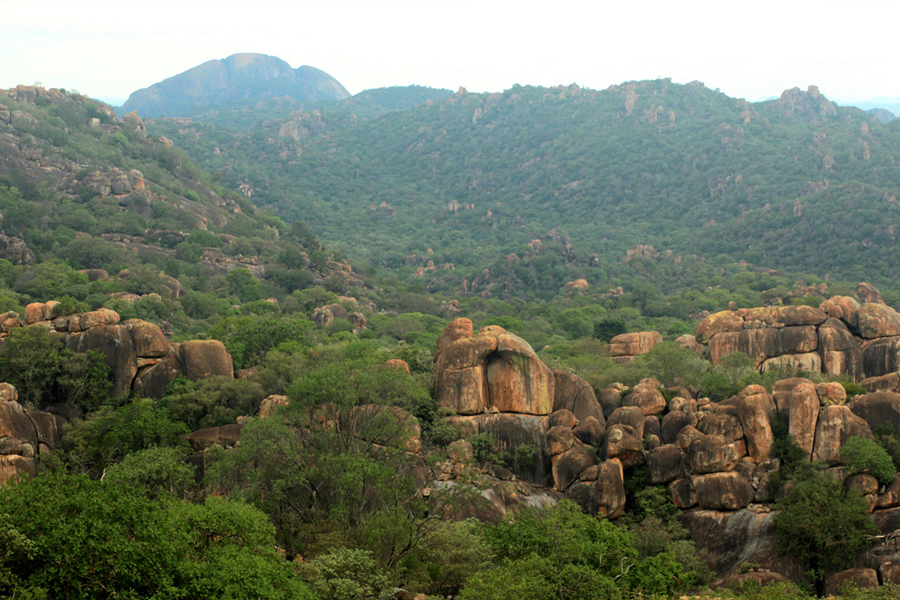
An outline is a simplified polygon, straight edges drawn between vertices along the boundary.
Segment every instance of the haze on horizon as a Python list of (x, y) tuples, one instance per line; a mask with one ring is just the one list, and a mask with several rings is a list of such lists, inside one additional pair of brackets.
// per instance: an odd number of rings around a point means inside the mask
[(779, 95), (784, 89), (817, 85), (831, 100), (900, 98), (895, 28), (900, 19), (900, 3), (889, 0), (847, 1), (643, 1), (418, 1), (221, 1), (145, 2), (29, 0), (0, 0), (0, 88), (39, 82), (48, 87), (65, 87), (110, 102), (122, 102), (133, 92), (205, 62), (241, 52), (257, 52), (282, 58), (295, 67), (310, 65), (328, 72), (354, 94), (366, 89), (411, 84), (479, 92), (504, 90), (515, 84), (548, 86), (574, 83), (597, 90), (626, 81), (670, 77), (677, 83), (698, 80), (731, 96), (757, 100)]

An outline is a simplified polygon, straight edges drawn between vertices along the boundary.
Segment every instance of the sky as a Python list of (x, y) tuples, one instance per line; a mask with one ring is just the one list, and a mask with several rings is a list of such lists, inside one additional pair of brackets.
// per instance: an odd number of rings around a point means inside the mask
[(411, 84), (479, 92), (503, 91), (514, 84), (550, 86), (573, 83), (596, 90), (627, 81), (669, 77), (678, 84), (698, 80), (731, 96), (753, 101), (779, 95), (785, 89), (815, 85), (831, 100), (900, 98), (900, 0), (602, 1), (454, 0), (349, 1), (121, 0), (0, 0), (0, 89), (39, 82), (46, 87), (61, 87), (115, 103), (124, 101), (131, 93), (212, 59), (221, 59), (238, 52), (256, 52), (280, 57), (295, 67), (310, 65), (328, 72), (354, 94), (366, 89)]

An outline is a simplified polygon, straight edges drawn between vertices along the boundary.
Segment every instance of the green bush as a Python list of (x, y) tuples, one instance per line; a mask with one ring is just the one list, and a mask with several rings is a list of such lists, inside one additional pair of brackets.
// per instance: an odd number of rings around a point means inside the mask
[(853, 473), (867, 471), (877, 478), (881, 484), (886, 485), (892, 480), (896, 471), (890, 455), (875, 441), (858, 436), (853, 436), (841, 447), (841, 455), (846, 466), (850, 468)]

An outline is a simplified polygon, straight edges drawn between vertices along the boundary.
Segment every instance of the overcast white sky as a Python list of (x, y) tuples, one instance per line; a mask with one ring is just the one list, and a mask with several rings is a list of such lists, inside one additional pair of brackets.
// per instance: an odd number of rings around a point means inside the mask
[(48, 87), (65, 87), (102, 99), (125, 99), (131, 93), (204, 62), (240, 52), (257, 52), (280, 57), (295, 67), (310, 64), (336, 77), (352, 94), (369, 88), (414, 84), (474, 91), (502, 91), (516, 83), (539, 85), (576, 84), (596, 89), (630, 80), (670, 77), (678, 83), (699, 80), (730, 95), (755, 100), (780, 94), (786, 88), (816, 84), (828, 98), (865, 100), (876, 97), (900, 97), (900, 0), (736, 1), (594, 1), (460, 0), (350, 1), (110, 0), (106, 1), (0, 0), (0, 89), (39, 82)]

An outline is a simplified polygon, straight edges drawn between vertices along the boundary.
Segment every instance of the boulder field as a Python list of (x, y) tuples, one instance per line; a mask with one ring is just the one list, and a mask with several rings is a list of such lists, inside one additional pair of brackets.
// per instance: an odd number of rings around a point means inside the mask
[[(475, 332), (468, 318), (454, 320), (438, 339), (436, 357), (436, 397), (441, 407), (456, 413), (447, 420), (457, 425), (466, 440), (478, 433), (490, 434), (498, 449), (513, 457), (523, 444), (533, 449), (532, 461), (518, 461), (505, 476), (548, 488), (579, 503), (588, 512), (611, 519), (623, 514), (626, 499), (625, 482), (632, 468), (646, 465), (652, 483), (666, 486), (674, 504), (684, 510), (681, 519), (701, 548), (708, 549), (719, 574), (736, 575), (742, 563), (748, 560), (796, 581), (802, 574), (799, 565), (776, 555), (769, 503), (785, 491), (768, 488), (769, 475), (782, 467), (773, 454), (773, 425), (779, 416), (787, 421), (790, 433), (810, 459), (828, 463), (828, 474), (863, 492), (877, 522), (887, 534), (900, 526), (900, 511), (900, 474), (886, 487), (867, 474), (852, 474), (842, 465), (841, 448), (853, 435), (874, 439), (872, 429), (887, 422), (900, 436), (900, 392), (876, 391), (849, 399), (843, 386), (796, 377), (776, 382), (772, 394), (758, 384), (749, 386), (736, 396), (721, 402), (693, 397), (688, 389), (663, 387), (658, 380), (645, 379), (629, 390), (621, 386), (594, 391), (584, 380), (570, 373), (548, 369), (524, 340), (494, 325)], [(762, 356), (776, 357), (789, 348), (817, 351), (820, 327), (833, 318), (812, 307), (787, 307), (736, 315), (751, 328), (718, 331), (706, 321), (696, 338), (707, 343), (722, 333), (753, 332)], [(887, 569), (883, 554), (866, 559), (869, 570)], [(641, 354), (642, 347), (636, 346), (619, 356)], [(876, 310), (891, 318), (886, 306)], [(900, 560), (893, 551), (890, 560)]]

